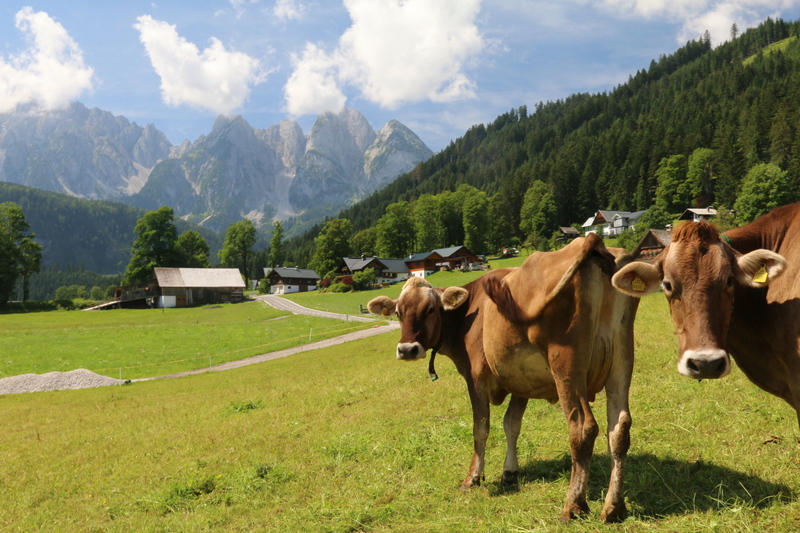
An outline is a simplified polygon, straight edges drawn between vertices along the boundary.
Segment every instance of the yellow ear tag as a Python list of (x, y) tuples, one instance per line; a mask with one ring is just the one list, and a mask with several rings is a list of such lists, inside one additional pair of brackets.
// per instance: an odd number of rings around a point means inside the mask
[(633, 291), (641, 292), (645, 292), (646, 290), (646, 284), (637, 276), (633, 281), (631, 284), (631, 287)]
[(755, 273), (753, 277), (753, 281), (757, 283), (766, 283), (768, 279), (768, 274), (765, 265), (762, 265), (760, 269)]

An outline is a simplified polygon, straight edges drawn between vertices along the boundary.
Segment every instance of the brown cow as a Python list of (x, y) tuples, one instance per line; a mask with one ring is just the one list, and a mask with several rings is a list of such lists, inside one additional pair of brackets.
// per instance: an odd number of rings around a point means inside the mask
[[(425, 358), (425, 351), (441, 342), (440, 352), (450, 357), (467, 383), (473, 410), (474, 455), (463, 488), (479, 484), (483, 475), (485, 447), (489, 429), (489, 404), (499, 405), (511, 393), (511, 401), (503, 422), (508, 444), (502, 482), (512, 482), (518, 471), (516, 444), (528, 398), (539, 398), (554, 402), (560, 400), (569, 424), (573, 464), (570, 485), (562, 516), (567, 520), (587, 511), (586, 488), (594, 440), (599, 431), (588, 403), (605, 387), (608, 395), (609, 442), (613, 464), (610, 486), (601, 518), (609, 522), (623, 520), (626, 514), (622, 484), (622, 464), (627, 453), (631, 420), (628, 408), (628, 394), (633, 362), (633, 321), (638, 300), (618, 294), (609, 283), (616, 261), (596, 235), (576, 240), (560, 251), (534, 254), (518, 269), (495, 271), (463, 287), (437, 289), (420, 280), (409, 280), (397, 301), (380, 296), (369, 303), (370, 310), (377, 314), (398, 313), (402, 328), (396, 356), (400, 359)], [(622, 262), (631, 256), (620, 252)]]
[(783, 399), (795, 408), (800, 418), (800, 203), (778, 208), (745, 226), (727, 231), (721, 236), (716, 227), (708, 223), (686, 223), (676, 228), (670, 245), (650, 263), (633, 263), (620, 270), (613, 278), (614, 286), (628, 295), (640, 296), (653, 292), (661, 285), (668, 300), (679, 343), (680, 358), (678, 364), (679, 373), (698, 379), (721, 378), (730, 372), (730, 354), (749, 379), (763, 389)]

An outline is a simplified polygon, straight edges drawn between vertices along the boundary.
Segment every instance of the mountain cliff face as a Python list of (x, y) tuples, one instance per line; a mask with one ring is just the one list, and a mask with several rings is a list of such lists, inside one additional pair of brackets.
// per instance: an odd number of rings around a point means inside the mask
[(153, 125), (143, 127), (99, 109), (90, 110), (77, 103), (67, 109), (38, 117), (19, 112), (0, 116), (0, 180), (86, 198), (113, 199), (147, 209), (170, 205), (178, 216), (216, 231), (225, 231), (228, 225), (245, 217), (260, 226), (301, 214), (320, 217), (340, 210), (377, 189), (433, 154), (410, 129), (393, 120), (376, 133), (361, 113), (351, 109), (320, 115), (307, 138), (296, 121), (288, 120), (262, 130), (252, 128), (242, 117), (219, 117), (209, 134), (173, 147)]
[(0, 181), (6, 181), (85, 198), (102, 199), (133, 194), (143, 187), (150, 172), (157, 162), (168, 157), (171, 145), (165, 136), (151, 125), (142, 128), (126, 119), (98, 109), (88, 109), (80, 103), (74, 103), (68, 108), (43, 115), (28, 113), (23, 110), (7, 114), (0, 114)]

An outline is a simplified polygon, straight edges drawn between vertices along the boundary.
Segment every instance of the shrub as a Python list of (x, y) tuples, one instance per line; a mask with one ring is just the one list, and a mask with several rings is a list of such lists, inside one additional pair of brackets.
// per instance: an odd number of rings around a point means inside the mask
[(357, 273), (352, 276), (353, 286), (355, 290), (366, 290), (370, 289), (376, 280), (376, 274), (374, 268), (369, 268)]
[(339, 282), (338, 282), (331, 285), (329, 289), (332, 292), (336, 293), (349, 292), (352, 290), (352, 286)]
[(258, 293), (263, 295), (264, 294), (269, 294), (271, 287), (271, 285), (268, 279), (264, 278), (265, 279), (260, 280), (258, 287)]

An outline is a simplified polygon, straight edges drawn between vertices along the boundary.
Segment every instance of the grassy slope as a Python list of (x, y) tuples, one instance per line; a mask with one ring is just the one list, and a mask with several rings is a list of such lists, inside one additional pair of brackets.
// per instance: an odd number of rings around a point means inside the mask
[[(659, 295), (644, 299), (637, 320), (637, 362), (632, 393), (632, 447), (627, 470), (627, 496), (632, 517), (621, 526), (604, 527), (597, 520), (609, 473), (605, 437), (598, 438), (589, 495), (593, 516), (566, 526), (557, 520), (570, 476), (566, 427), (560, 408), (537, 400), (529, 405), (519, 446), (523, 476), (518, 490), (502, 491), (498, 484), (504, 451), (501, 424), (503, 408), (494, 408), (485, 486), (463, 493), (457, 489), (471, 456), (471, 419), (464, 384), (451, 365), (442, 358), (438, 383), (427, 381), (425, 363), (399, 363), (392, 358), (396, 333), (230, 371), (102, 389), (0, 396), (3, 429), (0, 433), (0, 530), (87, 531), (409, 531), (413, 532), (604, 531), (790, 531), (800, 526), (800, 505), (792, 495), (800, 485), (797, 418), (786, 404), (756, 389), (737, 371), (724, 380), (696, 383), (678, 375), (675, 369), (676, 344), (664, 299)], [(604, 396), (599, 397), (594, 408), (604, 431)]]
[(180, 309), (152, 310), (117, 310), (98, 312), (52, 312), (0, 315), (0, 329), (3, 333), (3, 354), (0, 358), (0, 378), (31, 372), (38, 373), (86, 368), (111, 377), (130, 379), (195, 369), (304, 344), (309, 340), (310, 332), (314, 341), (369, 327), (367, 324), (295, 315), (274, 309), (262, 302)]
[[(781, 51), (785, 51), (791, 43), (797, 39), (797, 36), (794, 36), (781, 40), (771, 44), (765, 48), (760, 52), (766, 55), (776, 52)], [(755, 61), (756, 55), (754, 55), (744, 59), (743, 64), (746, 66), (751, 64)]]

